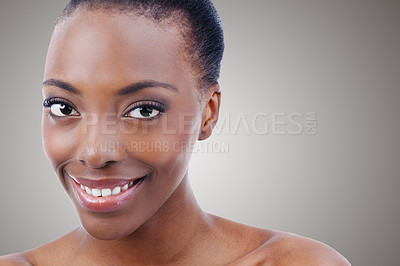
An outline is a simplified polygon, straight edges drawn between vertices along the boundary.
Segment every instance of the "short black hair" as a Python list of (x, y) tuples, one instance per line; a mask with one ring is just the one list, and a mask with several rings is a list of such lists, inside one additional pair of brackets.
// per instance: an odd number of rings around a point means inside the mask
[(224, 42), (223, 31), (220, 18), (213, 4), (210, 0), (71, 0), (63, 10), (57, 20), (56, 25), (66, 19), (76, 10), (82, 7), (91, 10), (101, 9), (115, 11), (126, 14), (143, 15), (154, 20), (156, 22), (162, 22), (172, 18), (172, 22), (179, 26), (183, 29), (183, 39), (186, 45), (185, 50), (191, 65), (198, 74), (198, 86), (202, 88), (208, 88), (216, 83), (219, 78), (221, 65), (224, 49)]

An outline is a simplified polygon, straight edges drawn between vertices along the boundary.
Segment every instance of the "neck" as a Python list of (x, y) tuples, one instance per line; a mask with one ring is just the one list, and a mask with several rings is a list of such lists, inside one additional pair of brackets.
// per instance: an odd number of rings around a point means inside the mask
[[(180, 184), (174, 192), (157, 212), (149, 220), (130, 235), (124, 238), (116, 240), (99, 240), (91, 236), (82, 228), (81, 248), (89, 250), (79, 250), (81, 254), (89, 253), (103, 256), (108, 258), (114, 263), (121, 259), (132, 264), (165, 264), (174, 260), (184, 259), (189, 256), (189, 250), (193, 250), (194, 243), (199, 243), (199, 241), (194, 241), (195, 238), (201, 237), (202, 233), (209, 231), (211, 220), (200, 208), (195, 198), (186, 174)], [(120, 261), (120, 265), (125, 262)]]

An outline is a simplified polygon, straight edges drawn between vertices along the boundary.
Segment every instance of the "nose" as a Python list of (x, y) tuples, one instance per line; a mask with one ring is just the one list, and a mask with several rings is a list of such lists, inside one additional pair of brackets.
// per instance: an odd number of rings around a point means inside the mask
[(108, 166), (106, 165), (114, 164), (123, 160), (127, 156), (120, 142), (120, 138), (115, 126), (110, 128), (110, 122), (105, 119), (97, 119), (96, 123), (82, 123), (82, 130), (80, 135), (79, 146), (76, 157), (84, 165), (91, 168), (102, 168)]

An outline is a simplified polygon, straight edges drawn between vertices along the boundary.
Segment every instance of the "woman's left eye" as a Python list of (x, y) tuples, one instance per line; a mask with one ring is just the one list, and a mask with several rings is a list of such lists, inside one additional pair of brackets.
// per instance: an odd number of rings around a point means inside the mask
[(126, 114), (126, 117), (129, 117), (141, 119), (151, 119), (157, 117), (159, 114), (160, 116), (161, 111), (158, 110), (153, 107), (145, 106), (143, 107), (137, 107), (133, 109)]

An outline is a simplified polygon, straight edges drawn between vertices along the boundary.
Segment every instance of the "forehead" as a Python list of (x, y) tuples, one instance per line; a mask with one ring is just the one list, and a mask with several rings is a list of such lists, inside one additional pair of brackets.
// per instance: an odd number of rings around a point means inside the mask
[(55, 28), (50, 44), (45, 69), (45, 79), (52, 78), (59, 78), (77, 83), (81, 82), (85, 83), (89, 82), (101, 84), (115, 82), (123, 84), (138, 79), (150, 79), (165, 82), (176, 83), (183, 82), (182, 78), (190, 78), (189, 66), (184, 58), (184, 47), (181, 36), (177, 27), (159, 24), (143, 16), (124, 15), (100, 10), (94, 11), (78, 10)]

